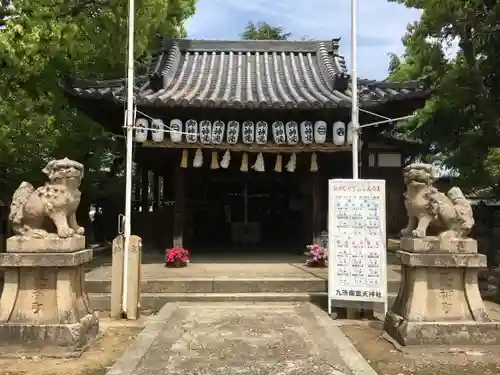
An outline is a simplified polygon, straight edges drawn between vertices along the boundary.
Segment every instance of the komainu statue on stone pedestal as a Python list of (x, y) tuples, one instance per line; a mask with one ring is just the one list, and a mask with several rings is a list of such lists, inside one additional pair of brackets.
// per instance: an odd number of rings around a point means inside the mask
[(408, 226), (401, 231), (403, 237), (425, 238), (427, 234), (427, 229), (432, 226), (440, 229), (439, 237), (443, 239), (466, 238), (474, 225), (474, 221), (472, 208), (460, 189), (456, 187), (451, 188), (446, 195), (442, 193), (432, 185), (438, 178), (437, 172), (434, 166), (427, 164), (415, 163), (404, 168), (404, 180), (407, 187), (405, 195), (405, 204), (408, 214)]
[(5, 284), (0, 300), (0, 357), (15, 355), (21, 357), (45, 356), (70, 358), (79, 355), (99, 332), (98, 316), (93, 312), (85, 292), (85, 265), (92, 260), (94, 250), (85, 248), (84, 229), (78, 225), (75, 215), (81, 196), (79, 189), (85, 169), (82, 164), (66, 158), (49, 162), (43, 170), (49, 181), (36, 189), (29, 182), (22, 182), (13, 195), (9, 219), (15, 234), (7, 239), (6, 253), (0, 253), (0, 266), (5, 272)]
[(29, 182), (22, 182), (13, 195), (9, 219), (15, 234), (22, 237), (41, 238), (53, 237), (66, 238), (84, 234), (84, 228), (78, 225), (75, 214), (79, 204), (81, 194), (79, 189), (84, 173), (83, 165), (67, 158), (50, 161), (42, 171), (48, 176), (49, 181), (44, 185), (36, 189)]
[(458, 187), (453, 187), (445, 195), (432, 185), (437, 179), (437, 172), (431, 164), (411, 164), (404, 169), (404, 178), (406, 186), (405, 201), (409, 219), (408, 225), (402, 232), (400, 247), (396, 254), (401, 263), (401, 281), (398, 296), (386, 316), (384, 325), (388, 334), (399, 343), (403, 345), (498, 345), (500, 341), (500, 323), (492, 321), (485, 308), (478, 286), (478, 271), (486, 266), (486, 257), (482, 254), (478, 254), (477, 241), (468, 236), (474, 224), (473, 213), (470, 205)]

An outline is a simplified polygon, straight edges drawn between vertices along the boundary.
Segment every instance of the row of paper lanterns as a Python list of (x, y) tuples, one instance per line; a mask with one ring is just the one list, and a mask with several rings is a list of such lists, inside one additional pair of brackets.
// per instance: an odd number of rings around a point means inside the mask
[[(241, 124), (237, 121), (229, 121), (227, 124), (220, 120), (212, 121), (205, 120), (197, 121), (192, 119), (185, 121), (183, 130), (182, 120), (172, 119), (167, 127), (161, 119), (152, 119), (150, 129), (148, 119), (141, 118), (136, 121), (135, 132), (135, 140), (140, 143), (147, 141), (148, 132), (151, 128), (152, 140), (159, 143), (164, 141), (165, 132), (170, 133), (170, 138), (173, 143), (181, 143), (184, 135), (187, 143), (198, 143), (209, 145), (221, 144), (225, 139), (228, 144), (236, 144), (240, 138), (244, 144), (267, 144), (270, 132), (275, 143), (280, 144), (297, 145), (301, 140), (303, 144), (322, 144), (326, 142), (327, 129), (328, 125), (325, 121), (304, 121), (300, 123), (293, 121), (286, 122), (278, 121), (273, 122), (270, 127), (266, 121), (245, 121)], [(332, 124), (333, 144), (339, 146), (352, 143), (352, 126), (350, 122), (347, 126), (344, 122), (339, 121)]]

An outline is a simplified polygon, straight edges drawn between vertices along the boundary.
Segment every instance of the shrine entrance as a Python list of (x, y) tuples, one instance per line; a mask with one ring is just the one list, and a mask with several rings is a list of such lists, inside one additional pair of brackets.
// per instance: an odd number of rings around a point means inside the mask
[(200, 170), (192, 174), (192, 184), (187, 198), (190, 203), (193, 220), (192, 247), (223, 251), (232, 251), (236, 248), (246, 248), (252, 251), (293, 252), (302, 248), (307, 241), (305, 237), (304, 206), (307, 197), (301, 193), (300, 174), (290, 173), (246, 173), (229, 170)]

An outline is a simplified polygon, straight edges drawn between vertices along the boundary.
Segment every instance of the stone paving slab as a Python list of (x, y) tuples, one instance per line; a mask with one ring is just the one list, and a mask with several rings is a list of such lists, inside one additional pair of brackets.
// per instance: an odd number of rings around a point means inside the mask
[(184, 303), (165, 305), (157, 316), (153, 317), (136, 341), (108, 372), (107, 375), (229, 375), (238, 374), (249, 375), (253, 374), (266, 375), (376, 375), (376, 373), (360, 355), (338, 327), (331, 320), (326, 313), (310, 303), (264, 303), (247, 304), (237, 303)]

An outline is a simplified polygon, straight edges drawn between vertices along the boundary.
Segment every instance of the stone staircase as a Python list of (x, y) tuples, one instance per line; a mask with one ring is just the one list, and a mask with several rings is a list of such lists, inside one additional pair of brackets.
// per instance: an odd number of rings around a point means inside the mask
[[(141, 309), (148, 311), (158, 311), (166, 302), (226, 302), (230, 301), (247, 302), (287, 302), (310, 301), (323, 305), (327, 303), (327, 280), (316, 277), (306, 278), (275, 277), (259, 279), (251, 278), (193, 278), (189, 279), (181, 278), (173, 278), (141, 281), (141, 296), (140, 301)], [(87, 280), (86, 287), (92, 306), (98, 311), (109, 311), (111, 285), (110, 281)], [(387, 283), (391, 301), (395, 298), (399, 287), (399, 280), (392, 280)]]
[[(162, 260), (151, 256), (143, 258), (140, 303), (142, 309), (148, 311), (158, 311), (166, 302), (221, 302), (230, 301), (253, 302), (279, 302), (312, 301), (322, 305), (327, 304), (328, 270), (324, 268), (310, 268), (303, 265), (304, 257), (267, 256), (243, 257), (196, 258), (186, 269), (164, 268)], [(86, 289), (92, 306), (98, 311), (108, 311), (110, 307), (111, 277), (111, 259), (98, 258), (86, 274)], [(388, 290), (392, 300), (397, 293), (399, 286), (399, 262), (393, 254), (388, 254)]]

